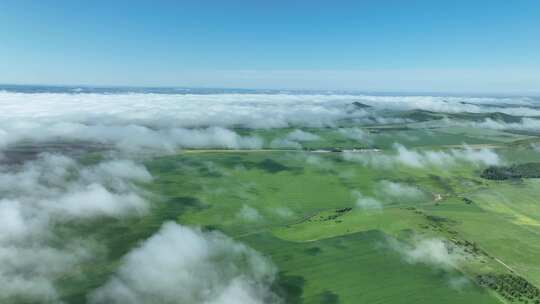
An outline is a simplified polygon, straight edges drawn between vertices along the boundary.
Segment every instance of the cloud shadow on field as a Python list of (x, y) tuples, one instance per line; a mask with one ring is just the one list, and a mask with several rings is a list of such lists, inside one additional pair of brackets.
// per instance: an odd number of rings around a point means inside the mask
[(299, 167), (294, 167), (288, 166), (276, 161), (269, 158), (263, 160), (258, 162), (244, 162), (243, 164), (246, 168), (251, 169), (257, 169), (265, 171), (272, 174), (281, 172), (286, 171), (291, 171), (294, 173), (299, 173), (304, 169)]
[(319, 297), (319, 303), (324, 304), (339, 304), (340, 302), (340, 300), (339, 295), (331, 291), (327, 290), (323, 292), (322, 292)]
[(320, 254), (322, 250), (321, 249), (320, 247), (311, 247), (309, 248), (304, 250), (305, 253), (312, 256), (316, 256)]
[(160, 218), (166, 220), (177, 220), (178, 216), (185, 212), (189, 210), (201, 211), (210, 208), (210, 206), (202, 202), (196, 197), (184, 196), (175, 196), (177, 197), (172, 197), (166, 200), (165, 205), (158, 213)]
[(284, 303), (291, 304), (300, 304), (304, 303), (302, 296), (304, 291), (304, 287), (306, 282), (305, 278), (302, 276), (293, 275), (289, 275), (285, 272), (280, 272), (272, 288), (276, 294), (280, 296), (284, 301)]

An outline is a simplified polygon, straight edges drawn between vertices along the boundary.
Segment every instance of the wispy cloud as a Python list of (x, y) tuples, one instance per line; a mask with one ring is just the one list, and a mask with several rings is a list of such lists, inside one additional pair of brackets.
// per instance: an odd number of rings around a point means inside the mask
[(0, 265), (0, 302), (10, 302), (17, 298), (27, 301), (56, 302), (59, 296), (54, 282), (63, 275), (74, 270), (75, 266), (100, 254), (103, 250), (100, 245), (91, 240), (64, 237), (60, 243), (55, 227), (74, 221), (82, 222), (99, 218), (122, 218), (144, 214), (148, 209), (145, 192), (135, 186), (135, 182), (149, 182), (152, 178), (144, 167), (127, 160), (116, 160), (104, 161), (92, 166), (81, 166), (74, 160), (64, 156), (45, 154), (34, 161), (25, 163), (22, 167), (0, 167), (0, 231)]
[(369, 153), (369, 152), (364, 153), (344, 152), (343, 156), (345, 160), (358, 162), (368, 166), (390, 169), (398, 165), (401, 165), (409, 167), (422, 168), (433, 166), (434, 167), (449, 167), (460, 163), (467, 163), (475, 165), (495, 165), (500, 164), (501, 160), (497, 153), (491, 149), (485, 148), (475, 149), (468, 146), (464, 145), (462, 149), (452, 149), (445, 151), (421, 150), (415, 150), (409, 149), (400, 144), (395, 144), (392, 152), (388, 154), (376, 152)]
[(464, 251), (450, 242), (439, 238), (427, 238), (417, 237), (412, 240), (412, 243), (406, 243), (395, 240), (389, 240), (389, 244), (391, 248), (402, 254), (403, 258), (408, 262), (413, 264), (420, 263), (428, 265), (433, 267), (445, 269), (454, 269), (460, 266), (470, 256)]
[(276, 303), (279, 299), (269, 290), (276, 274), (276, 268), (265, 258), (255, 251), (218, 232), (203, 232), (197, 229), (189, 228), (169, 221), (154, 235), (124, 257), (120, 267), (117, 272), (106, 284), (95, 291), (90, 297), (90, 303), (203, 303), (214, 304), (237, 303)]

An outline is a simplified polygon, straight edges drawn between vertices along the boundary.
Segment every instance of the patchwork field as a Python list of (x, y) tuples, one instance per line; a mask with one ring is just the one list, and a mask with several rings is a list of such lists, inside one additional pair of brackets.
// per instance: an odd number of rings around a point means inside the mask
[[(218, 230), (248, 245), (270, 258), (280, 272), (273, 288), (288, 303), (491, 303), (508, 302), (501, 294), (482, 285), (476, 277), (483, 274), (520, 276), (536, 286), (540, 285), (540, 264), (537, 254), (540, 250), (540, 206), (537, 201), (540, 194), (540, 187), (536, 179), (504, 181), (490, 181), (479, 177), (483, 165), (474, 165), (466, 161), (442, 165), (433, 163), (418, 167), (398, 162), (388, 166), (377, 167), (378, 163), (345, 157), (343, 152), (326, 152), (269, 148), (258, 151), (189, 150), (145, 161), (146, 166), (154, 178), (152, 182), (144, 184), (154, 202), (152, 216), (122, 224), (104, 222), (86, 232), (94, 238), (108, 240), (110, 251), (101, 263), (89, 265), (85, 272), (93, 279), (76, 282), (66, 279), (66, 299), (75, 302), (83, 296), (86, 288), (101, 285), (117, 265), (115, 261), (137, 244), (157, 231), (162, 222), (170, 220), (211, 231)], [(514, 150), (503, 135), (496, 133), (462, 135), (440, 136), (434, 131), (412, 131), (406, 130), (378, 136), (379, 144), (389, 138), (412, 138), (417, 151), (436, 151), (447, 154), (461, 139), (472, 138), (469, 143), (473, 150), (487, 145), (494, 146), (506, 164), (540, 160), (540, 154), (530, 149)], [(415, 248), (418, 239), (436, 240), (430, 247), (449, 241), (456, 251), (464, 250), (466, 256), (446, 266), (444, 259), (453, 260), (452, 254), (423, 251), (436, 249)], [(370, 160), (380, 158), (387, 161), (395, 156), (390, 144), (381, 144), (389, 150), (351, 152)], [(310, 148), (321, 149), (335, 144), (335, 138), (324, 139)], [(377, 205), (361, 207), (362, 197), (375, 201)], [(411, 260), (407, 255), (406, 250), (418, 251), (419, 257)], [(396, 193), (384, 193), (389, 185), (397, 186)], [(452, 134), (453, 130), (445, 130), (440, 134)], [(322, 131), (321, 138), (329, 132)]]
[[(431, 303), (435, 302), (456, 303), (494, 303), (506, 300), (496, 292), (484, 288), (475, 279), (480, 274), (517, 274), (537, 286), (540, 277), (537, 253), (540, 249), (537, 197), (540, 193), (536, 180), (497, 182), (488, 181), (478, 176), (482, 167), (465, 163), (449, 166), (434, 165), (418, 168), (402, 164), (375, 169), (371, 166), (348, 160), (339, 152), (322, 153), (301, 151), (263, 151), (256, 152), (245, 151), (231, 152), (188, 151), (154, 160), (146, 164), (156, 178), (150, 189), (155, 193), (160, 193), (167, 204), (184, 205), (176, 216), (179, 222), (222, 231), (248, 244), (271, 258), (280, 270), (279, 289), (291, 303)], [(459, 246), (479, 251), (450, 268), (441, 268), (434, 262), (426, 261), (410, 262), (398, 250), (389, 245), (390, 241), (414, 243), (417, 238), (450, 240)], [(540, 161), (540, 155), (529, 149), (514, 151), (499, 139), (502, 135), (489, 133), (473, 140), (470, 145), (496, 145), (505, 162)], [(387, 183), (409, 185), (414, 193), (383, 194), (381, 189)], [(427, 134), (416, 131), (418, 147), (431, 150), (440, 142), (429, 141), (429, 137), (441, 138), (434, 134)], [(363, 209), (359, 206), (356, 191), (368, 197), (376, 197), (381, 206)], [(370, 153), (390, 158), (393, 153), (384, 150)], [(436, 150), (443, 152), (450, 148), (442, 147)], [(313, 148), (324, 148), (327, 142)]]

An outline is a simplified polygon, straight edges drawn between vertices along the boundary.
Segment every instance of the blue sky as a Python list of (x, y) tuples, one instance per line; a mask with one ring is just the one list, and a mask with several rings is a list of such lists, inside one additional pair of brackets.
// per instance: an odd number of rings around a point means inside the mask
[(540, 1), (459, 1), (416, 1), (412, 0), (378, 1), (302, 1), (298, 0), (250, 1), (201, 0), (195, 1), (53, 1), (1, 0), (0, 8), (0, 83), (168, 86), (341, 89), (392, 91), (498, 92), (534, 93), (540, 91)]

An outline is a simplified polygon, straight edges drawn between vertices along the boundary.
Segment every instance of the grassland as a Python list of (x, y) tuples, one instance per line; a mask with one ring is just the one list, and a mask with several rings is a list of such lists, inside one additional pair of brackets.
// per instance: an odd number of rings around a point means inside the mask
[[(262, 136), (266, 143), (263, 149), (255, 151), (190, 150), (148, 159), (145, 164), (155, 178), (151, 183), (143, 185), (151, 195), (153, 206), (152, 214), (136, 220), (124, 222), (105, 221), (83, 225), (77, 228), (82, 234), (105, 240), (109, 251), (91, 264), (83, 265), (85, 276), (67, 276), (62, 283), (65, 302), (72, 303), (84, 301), (85, 292), (101, 285), (117, 266), (118, 260), (132, 248), (155, 232), (163, 221), (171, 220), (209, 230), (219, 230), (267, 255), (280, 270), (274, 289), (289, 303), (512, 303), (500, 293), (477, 282), (478, 275), (504, 275), (519, 276), (536, 287), (540, 286), (540, 183), (538, 179), (495, 181), (483, 179), (480, 174), (485, 165), (458, 162), (451, 165), (413, 167), (398, 163), (391, 166), (374, 167), (370, 164), (346, 160), (340, 152), (319, 153), (309, 150), (326, 149), (380, 148), (371, 152), (357, 152), (392, 157), (394, 143), (399, 142), (419, 151), (448, 151), (465, 143), (474, 148), (493, 147), (505, 164), (540, 162), (540, 154), (526, 144), (535, 141), (535, 137), (498, 131), (466, 128), (436, 128), (431, 121), (387, 126), (359, 126), (369, 139), (362, 144), (345, 136), (334, 128), (301, 129), (319, 136), (316, 140), (302, 142), (302, 149), (295, 148), (273, 149), (269, 142), (276, 138), (284, 138), (296, 129), (243, 130), (244, 134)], [(411, 262), (389, 243), (412, 244), (419, 238), (443, 239), (467, 253), (467, 259), (449, 268), (422, 262)], [(385, 195), (380, 188), (386, 182), (414, 187), (416, 194), (410, 197)], [(381, 204), (380, 208), (364, 209), (358, 207), (356, 193), (377, 199)]]

